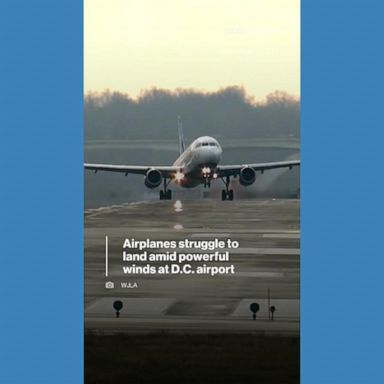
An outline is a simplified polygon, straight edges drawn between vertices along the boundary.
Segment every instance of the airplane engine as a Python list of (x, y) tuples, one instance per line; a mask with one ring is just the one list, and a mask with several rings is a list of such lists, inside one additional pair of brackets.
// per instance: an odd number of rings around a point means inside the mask
[(161, 172), (156, 169), (152, 168), (147, 171), (144, 182), (145, 186), (152, 189), (157, 187), (161, 184), (162, 180), (162, 176)]
[(243, 167), (240, 171), (239, 178), (240, 184), (244, 186), (248, 186), (254, 183), (256, 179), (256, 173), (254, 169), (250, 167)]

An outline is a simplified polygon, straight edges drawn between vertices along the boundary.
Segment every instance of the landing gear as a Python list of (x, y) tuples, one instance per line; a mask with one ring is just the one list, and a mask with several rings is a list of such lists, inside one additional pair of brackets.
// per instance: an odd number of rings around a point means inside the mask
[(222, 179), (225, 185), (226, 189), (224, 190), (222, 190), (222, 201), (229, 200), (231, 200), (231, 202), (234, 198), (234, 193), (232, 189), (230, 190), (229, 191), (230, 178), (228, 175), (225, 180), (224, 182), (224, 179)]
[(172, 191), (168, 189), (167, 188), (171, 180), (167, 181), (167, 180), (165, 177), (163, 183), (163, 188), (159, 193), (160, 200), (171, 200), (172, 198)]
[(223, 190), (222, 191), (222, 201), (228, 200), (232, 201), (234, 198), (234, 194), (233, 190), (227, 190), (229, 191)]
[(204, 181), (204, 188), (210, 188), (211, 186), (211, 180), (206, 178)]
[(165, 191), (161, 190), (160, 191), (160, 200), (171, 200), (172, 198), (172, 191), (170, 190)]

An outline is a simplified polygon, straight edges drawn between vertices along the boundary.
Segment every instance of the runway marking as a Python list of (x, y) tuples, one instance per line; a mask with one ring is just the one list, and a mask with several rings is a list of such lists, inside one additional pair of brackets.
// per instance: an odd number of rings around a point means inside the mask
[(230, 237), (230, 234), (228, 233), (222, 233), (213, 232), (209, 233), (194, 233), (189, 236), (191, 238), (214, 238), (212, 237), (218, 238), (222, 238), (220, 237), (226, 238)]
[(271, 272), (265, 271), (267, 272), (259, 271), (249, 271), (245, 272), (236, 272), (235, 276), (238, 277), (256, 277), (275, 278), (280, 278), (284, 277), (285, 273), (281, 272)]
[(229, 252), (233, 254), (241, 254), (262, 255), (300, 255), (300, 249), (298, 248), (239, 248), (237, 249), (228, 249)]
[[(266, 255), (300, 255), (300, 248), (235, 248), (222, 248), (217, 251), (222, 252), (229, 252), (230, 255)], [(171, 250), (179, 253), (183, 253), (187, 254), (192, 253), (205, 253), (209, 254), (211, 253), (215, 253), (216, 249), (210, 250), (204, 250), (197, 248), (191, 248), (185, 249), (179, 248), (175, 248)], [(164, 253), (170, 250), (167, 248), (157, 248), (155, 249), (151, 249), (151, 252), (158, 253)]]
[(87, 218), (98, 216), (98, 215), (108, 213), (113, 213), (117, 211), (119, 211), (124, 208), (130, 208), (128, 209), (136, 208), (141, 205), (146, 204), (153, 204), (158, 202), (156, 201), (140, 201), (136, 202), (124, 203), (119, 204), (115, 204), (107, 206), (103, 206), (95, 208), (89, 208), (85, 210), (85, 214)]
[(293, 233), (269, 233), (267, 234), (263, 234), (262, 237), (265, 238), (275, 238), (280, 239), (278, 238), (296, 239), (300, 239), (300, 235), (298, 232), (297, 234)]
[[(221, 237), (219, 236), (226, 237), (225, 236), (229, 237), (234, 234), (241, 234), (245, 235), (250, 234), (295, 234), (300, 235), (300, 230), (268, 229), (230, 229), (230, 233), (228, 233), (228, 228), (209, 228), (210, 232), (208, 233), (202, 233), (200, 228), (196, 233), (194, 228), (187, 228), (186, 231), (190, 233), (189, 237)], [(144, 233), (146, 234), (154, 232), (159, 233), (164, 233), (168, 234), (172, 232), (173, 227), (155, 227), (147, 226), (142, 228), (140, 227), (134, 228), (134, 233)], [(89, 228), (86, 224), (85, 231), (99, 232), (101, 233), (111, 228), (110, 226), (100, 226)], [(126, 233), (126, 228), (114, 228), (117, 232), (122, 234)], [(87, 236), (91, 236), (88, 233)]]

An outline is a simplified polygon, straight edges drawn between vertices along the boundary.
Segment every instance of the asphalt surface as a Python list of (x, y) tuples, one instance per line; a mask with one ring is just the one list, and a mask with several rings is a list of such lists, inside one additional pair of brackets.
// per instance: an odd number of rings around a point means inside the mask
[[(258, 332), (268, 334), (298, 334), (300, 327), (300, 247), (299, 200), (294, 199), (280, 200), (250, 200), (220, 201), (208, 199), (191, 201), (167, 201), (130, 203), (85, 211), (85, 329), (100, 332), (150, 332), (160, 330), (180, 332)], [(218, 239), (224, 241), (230, 240), (239, 242), (239, 247), (235, 249), (222, 248), (220, 252), (229, 251), (229, 262), (206, 262), (208, 266), (233, 266), (234, 273), (211, 276), (207, 274), (124, 274), (123, 267), (133, 263), (123, 261), (123, 243), (126, 238), (140, 240), (209, 240)], [(156, 249), (128, 250), (135, 253), (175, 251), (157, 247)], [(253, 322), (249, 305), (255, 301), (260, 307)], [(118, 299), (123, 305), (118, 318), (112, 304)], [(106, 277), (106, 236), (108, 236), (108, 277)], [(273, 321), (269, 320), (269, 305), (276, 307)], [(191, 262), (192, 269), (196, 270), (204, 262)], [(187, 251), (192, 253), (211, 253), (194, 248)], [(114, 289), (107, 289), (105, 284), (108, 280), (114, 283)], [(153, 262), (156, 267), (167, 264), (167, 262)], [(176, 253), (187, 252), (176, 247)], [(140, 266), (148, 262), (134, 262)]]

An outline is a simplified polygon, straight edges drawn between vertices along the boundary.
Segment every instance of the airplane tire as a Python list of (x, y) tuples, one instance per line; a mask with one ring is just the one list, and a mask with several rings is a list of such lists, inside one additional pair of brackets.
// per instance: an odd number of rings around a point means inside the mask
[(166, 198), (167, 200), (171, 200), (172, 198), (172, 192), (173, 191), (170, 190), (166, 191)]
[(231, 202), (234, 198), (234, 191), (233, 190), (229, 190), (228, 195), (229, 200), (231, 200)]
[(222, 201), (225, 201), (227, 197), (227, 194), (225, 190), (222, 190)]
[(164, 191), (162, 190), (161, 189), (159, 194), (160, 200), (164, 200), (165, 196), (164, 195)]

